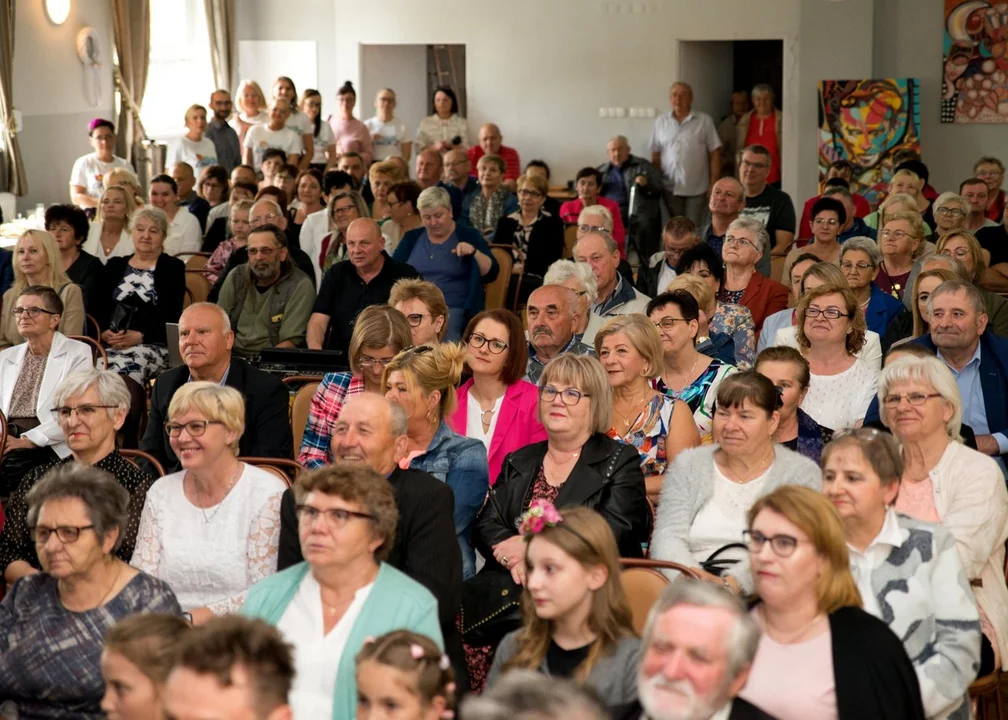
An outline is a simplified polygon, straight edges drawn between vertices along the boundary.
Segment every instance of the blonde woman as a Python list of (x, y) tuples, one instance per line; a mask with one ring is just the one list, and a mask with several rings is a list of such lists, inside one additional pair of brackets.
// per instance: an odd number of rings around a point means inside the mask
[(239, 136), (240, 147), (244, 147), (244, 141), (247, 131), (254, 125), (268, 122), (269, 118), (267, 111), (267, 102), (261, 86), (255, 81), (250, 79), (244, 79), (239, 84), (235, 94), (236, 102), (236, 112), (229, 123)]
[[(382, 227), (390, 218), (391, 210), (389, 206), (388, 195), (390, 188), (394, 185), (408, 179), (402, 173), (398, 164), (394, 162), (379, 161), (372, 164), (367, 172), (371, 189), (374, 196), (374, 201), (371, 207), (371, 215)], [(390, 253), (394, 250), (387, 248)]]
[(18, 240), (13, 250), (14, 284), (4, 294), (0, 306), (4, 310), (0, 319), (0, 350), (24, 342), (17, 328), (17, 322), (13, 312), (17, 299), (23, 290), (30, 286), (48, 286), (57, 292), (64, 307), (57, 330), (66, 335), (80, 335), (84, 329), (84, 315), (83, 296), (79, 286), (71, 282), (63, 268), (59, 248), (51, 234), (42, 230), (27, 230)]
[(217, 155), (216, 146), (205, 134), (207, 123), (207, 112), (204, 106), (197, 104), (193, 104), (185, 112), (185, 125), (186, 131), (182, 136), (170, 155), (168, 161), (169, 166), (179, 163), (188, 163), (196, 173), (207, 167), (217, 164)]
[(134, 250), (131, 233), (129, 228), (132, 217), (136, 209), (133, 193), (126, 187), (121, 185), (114, 185), (109, 187), (102, 193), (94, 221), (89, 228), (87, 237), (81, 249), (96, 257), (104, 264), (112, 257), (126, 257), (132, 254)]
[(116, 167), (112, 170), (104, 177), (103, 182), (104, 189), (115, 186), (121, 186), (126, 188), (132, 195), (136, 207), (140, 207), (146, 204), (143, 190), (134, 172), (127, 168)]
[(394, 156), (401, 157), (408, 162), (411, 156), (412, 142), (408, 138), (406, 125), (396, 120), (394, 113), (397, 101), (394, 91), (388, 88), (384, 88), (378, 92), (375, 101), (376, 115), (363, 122), (372, 136), (375, 161), (382, 161)]

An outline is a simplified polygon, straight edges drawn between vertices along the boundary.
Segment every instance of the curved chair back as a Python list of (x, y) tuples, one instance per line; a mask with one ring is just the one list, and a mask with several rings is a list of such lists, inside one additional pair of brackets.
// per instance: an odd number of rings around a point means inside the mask
[(239, 457), (238, 460), (246, 463), (273, 474), (283, 480), (288, 487), (292, 486), (293, 482), (297, 477), (305, 468), (298, 463), (290, 459), (252, 456), (246, 457)]
[(107, 354), (100, 342), (89, 336), (72, 335), (67, 337), (87, 344), (92, 347), (93, 362), (96, 366), (99, 359), (102, 361), (104, 369), (108, 371), (109, 367)]
[(7, 436), (7, 421), (4, 413), (0, 410), (0, 457), (2, 457), (6, 442)]
[(321, 381), (305, 383), (295, 393), (291, 409), (291, 424), (293, 435), (295, 458), (299, 454), (302, 441), (311, 406), (311, 402), (321, 382)]
[(143, 469), (141, 465), (136, 461), (141, 458), (148, 463), (156, 471), (158, 478), (163, 477), (167, 474), (162, 464), (152, 455), (144, 451), (136, 449), (120, 449), (119, 452), (123, 457), (136, 467)]
[(100, 341), (101, 337), (101, 327), (95, 318), (90, 314), (85, 314), (85, 327), (84, 331), (86, 335)]
[(672, 570), (697, 579), (700, 575), (693, 569), (675, 562), (621, 558), (622, 571), (620, 578), (631, 609), (633, 626), (638, 635), (642, 633), (650, 610), (670, 580), (660, 570)]
[[(201, 271), (206, 264), (212, 253), (204, 252), (189, 253), (189, 257), (185, 261), (185, 266), (187, 271)], [(181, 255), (186, 255), (186, 253), (182, 253)]]
[(201, 270), (191, 270), (187, 268), (185, 272), (186, 283), (186, 287), (192, 294), (193, 298), (192, 303), (207, 301), (210, 290), (210, 284), (203, 274)]
[(491, 244), (490, 249), (499, 266), (499, 273), (496, 279), (486, 286), (486, 309), (502, 308), (505, 306), (508, 288), (512, 278), (513, 257), (511, 245)]
[(576, 224), (570, 224), (565, 227), (564, 236), (564, 253), (563, 257), (566, 259), (573, 259), (573, 251), (577, 238), (577, 228)]

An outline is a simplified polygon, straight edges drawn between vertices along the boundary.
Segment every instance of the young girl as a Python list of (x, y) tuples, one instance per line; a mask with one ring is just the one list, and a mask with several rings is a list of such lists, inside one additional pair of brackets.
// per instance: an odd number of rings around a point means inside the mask
[(610, 708), (636, 700), (636, 673), (641, 645), (632, 628), (630, 611), (620, 580), (619, 554), (616, 541), (607, 521), (596, 512), (584, 507), (575, 507), (559, 512), (550, 502), (536, 500), (523, 517), (520, 530), (526, 539), (526, 581), (521, 601), (524, 624), (522, 628), (504, 637), (497, 651), (488, 679), (488, 686), (492, 686), (502, 674), (514, 669), (538, 670), (553, 676), (566, 677), (592, 687)]
[(335, 140), (330, 124), (322, 119), (322, 97), (319, 91), (315, 89), (307, 89), (301, 94), (300, 109), (309, 122), (313, 135), (313, 154), (310, 160), (309, 166), (323, 173), (330, 167), (334, 167), (337, 159)]
[(438, 720), (443, 717), (450, 717), (454, 706), (454, 674), (449, 660), (428, 637), (400, 629), (366, 641), (356, 659), (357, 707), (357, 720)]

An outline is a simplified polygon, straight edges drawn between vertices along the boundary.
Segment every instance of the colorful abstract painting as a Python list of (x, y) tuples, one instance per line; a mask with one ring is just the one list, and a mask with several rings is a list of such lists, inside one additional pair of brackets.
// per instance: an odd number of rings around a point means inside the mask
[(884, 193), (892, 168), (892, 155), (903, 150), (920, 150), (919, 129), (919, 82), (915, 79), (828, 80), (819, 82), (819, 159), (820, 181), (825, 180), (830, 163), (839, 160), (847, 160), (855, 167), (851, 190), (862, 194), (873, 206)]
[(1008, 20), (1008, 3), (979, 0), (944, 0), (944, 38), (941, 119), (942, 123), (1008, 123)]

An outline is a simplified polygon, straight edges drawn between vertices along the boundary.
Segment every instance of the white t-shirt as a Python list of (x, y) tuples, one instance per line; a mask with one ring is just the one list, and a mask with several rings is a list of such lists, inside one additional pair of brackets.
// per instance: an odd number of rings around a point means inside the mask
[(183, 136), (173, 148), (168, 164), (173, 165), (180, 162), (188, 163), (193, 169), (197, 177), (202, 168), (217, 164), (217, 153), (216, 148), (212, 141), (205, 136), (198, 142)]
[[(314, 149), (311, 164), (323, 164), (327, 163), (326, 152), (327, 146), (335, 144), (335, 138), (329, 123), (323, 120), (320, 125), (318, 137), (313, 135)], [(309, 122), (311, 134), (314, 134), (314, 126)]]
[(130, 231), (124, 228), (121, 232), (120, 239), (110, 253), (106, 255), (101, 243), (101, 236), (104, 224), (100, 222), (95, 222), (90, 225), (87, 237), (81, 249), (95, 256), (105, 265), (110, 257), (126, 257), (133, 254), (135, 250)]
[(870, 404), (876, 393), (879, 370), (873, 368), (864, 360), (857, 358), (850, 368), (838, 374), (826, 376), (812, 373), (808, 392), (800, 407), (820, 425), (838, 432), (854, 427), (857, 422), (863, 420)]
[(297, 130), (287, 127), (277, 131), (271, 130), (266, 124), (256, 124), (249, 129), (245, 136), (244, 147), (254, 150), (253, 163), (256, 170), (261, 168), (263, 152), (269, 148), (275, 148), (285, 151), (288, 155), (295, 154), (300, 155), (304, 151), (301, 135)]
[(253, 125), (258, 124), (268, 124), (269, 120), (269, 115), (264, 110), (253, 116), (249, 116), (244, 113), (240, 113), (237, 117), (232, 117), (228, 124), (239, 134), (241, 130), (239, 123), (239, 119), (243, 122)]
[(104, 177), (112, 170), (121, 167), (129, 170), (135, 174), (134, 168), (127, 160), (114, 156), (112, 161), (107, 163), (99, 160), (96, 153), (91, 153), (78, 158), (75, 162), (72, 169), (69, 184), (83, 186), (90, 197), (99, 199), (104, 189), (103, 182)]
[(285, 127), (293, 129), (303, 135), (313, 135), (314, 131), (313, 125), (304, 112), (299, 112), (290, 114), (285, 123)]
[(175, 255), (182, 252), (199, 252), (202, 245), (202, 234), (198, 219), (184, 207), (180, 207), (174, 219), (169, 225), (169, 231), (163, 246), (163, 252), (168, 255)]
[[(746, 515), (756, 500), (762, 496), (772, 465), (762, 474), (745, 484), (735, 483), (725, 477), (715, 461), (712, 472), (713, 492), (711, 497), (695, 516), (689, 532), (689, 543), (691, 551), (698, 564), (704, 562), (721, 547), (742, 541), (742, 532), (747, 528)], [(727, 559), (741, 559), (745, 553), (741, 548), (723, 552), (717, 557)]]
[[(394, 119), (387, 123), (380, 120), (376, 115), (363, 122), (372, 136), (375, 161), (382, 161), (394, 156), (401, 155), (402, 150), (401, 146), (407, 137), (407, 129), (405, 124), (397, 123)], [(376, 134), (380, 136), (377, 140), (373, 139)]]

